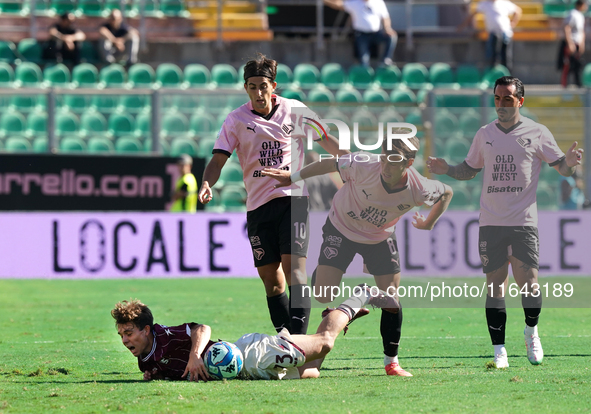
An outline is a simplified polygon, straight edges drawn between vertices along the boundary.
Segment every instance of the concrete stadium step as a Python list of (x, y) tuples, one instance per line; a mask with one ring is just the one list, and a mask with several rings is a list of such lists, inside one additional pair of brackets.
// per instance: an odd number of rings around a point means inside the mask
[[(252, 29), (267, 30), (268, 28), (268, 19), (266, 14), (262, 13), (224, 13), (222, 16), (222, 28)], [(193, 14), (193, 26), (196, 30), (213, 29), (217, 28), (217, 15), (211, 15), (203, 13), (201, 14)]]

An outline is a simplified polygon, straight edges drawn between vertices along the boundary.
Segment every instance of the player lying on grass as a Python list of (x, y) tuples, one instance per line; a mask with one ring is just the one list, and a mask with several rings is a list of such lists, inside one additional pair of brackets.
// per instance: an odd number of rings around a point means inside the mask
[[(339, 333), (354, 319), (367, 314), (367, 310), (362, 307), (368, 304), (376, 307), (387, 308), (394, 313), (399, 307), (397, 300), (374, 287), (362, 285), (352, 290), (353, 295), (325, 317), (319, 326), (316, 334), (308, 335), (292, 335), (285, 329), (274, 336), (256, 333), (246, 334), (234, 343), (242, 351), (244, 366), (238, 378), (251, 379), (284, 379), (315, 378), (319, 376), (319, 367), (323, 359), (331, 350)], [(211, 379), (204, 363), (204, 357), (207, 350), (214, 342), (211, 341), (211, 329), (208, 325), (191, 323), (170, 327), (164, 325), (154, 324), (152, 314), (149, 308), (138, 300), (118, 302), (111, 313), (116, 322), (117, 330), (123, 343), (138, 360), (139, 369), (143, 372), (145, 380), (160, 379), (180, 380), (187, 377), (194, 381)]]
[[(294, 181), (338, 170), (345, 184), (335, 195), (326, 223), (323, 228), (323, 239), (318, 266), (312, 278), (315, 298), (325, 304), (334, 299), (321, 295), (330, 287), (339, 285), (343, 275), (356, 254), (362, 255), (367, 271), (372, 274), (378, 287), (389, 292), (388, 287), (394, 287), (396, 292), (400, 282), (400, 259), (396, 243), (395, 224), (402, 215), (415, 207), (425, 204), (433, 207), (426, 218), (418, 212), (414, 215), (413, 227), (430, 231), (448, 206), (453, 195), (452, 188), (438, 181), (426, 179), (412, 166), (419, 146), (419, 138), (408, 139), (417, 150), (412, 150), (401, 140), (393, 140), (391, 150), (387, 150), (387, 141), (384, 141), (381, 155), (360, 152), (342, 156), (337, 161), (331, 158), (317, 161), (290, 175), (289, 171), (266, 168), (263, 173), (279, 180), (278, 186), (285, 186)], [(385, 369), (388, 375), (413, 376), (401, 368), (398, 362), (398, 351), (401, 335), (402, 311), (393, 314), (382, 309), (380, 329), (383, 341)], [(407, 131), (401, 130), (393, 132), (403, 133)]]

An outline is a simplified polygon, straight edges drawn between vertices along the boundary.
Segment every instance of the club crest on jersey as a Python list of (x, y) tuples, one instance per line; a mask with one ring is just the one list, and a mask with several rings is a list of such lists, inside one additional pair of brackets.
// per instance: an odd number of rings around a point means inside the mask
[(531, 144), (531, 139), (527, 138), (525, 139), (521, 137), (517, 138), (517, 143), (523, 148), (529, 147)]
[(326, 241), (330, 243), (331, 246), (340, 247), (342, 242), (342, 238), (337, 236), (329, 235)]
[(253, 249), (253, 254), (254, 252), (255, 257), (257, 260), (261, 260), (265, 253), (264, 249), (260, 248), (256, 248), (258, 249)]
[(483, 266), (487, 266), (489, 262), (489, 259), (487, 255), (480, 255), (481, 261), (483, 265)]
[(337, 256), (338, 254), (338, 250), (335, 248), (327, 246), (323, 251), (324, 254), (327, 259), (331, 259)]
[(251, 236), (250, 239), (251, 245), (254, 247), (261, 245), (261, 242), (259, 236)]
[(282, 126), (282, 130), (288, 135), (289, 135), (294, 131), (295, 127), (295, 125), (293, 124), (283, 124)]
[(405, 210), (411, 207), (410, 205), (406, 204), (401, 204), (396, 207), (401, 211)]

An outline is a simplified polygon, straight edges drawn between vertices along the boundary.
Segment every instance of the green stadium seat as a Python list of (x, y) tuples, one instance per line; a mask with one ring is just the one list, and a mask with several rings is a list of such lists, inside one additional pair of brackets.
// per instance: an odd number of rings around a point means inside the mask
[(231, 111), (227, 109), (218, 113), (217, 117), (216, 118), (216, 130), (220, 130), (224, 122)]
[(111, 140), (103, 137), (92, 137), (88, 139), (88, 153), (107, 153), (114, 152), (115, 148)]
[(14, 64), (17, 59), (18, 59), (17, 55), (17, 51), (16, 47), (14, 43), (10, 41), (2, 40), (0, 43), (0, 62), (4, 62)]
[(14, 0), (12, 1), (4, 1), (0, 2), (0, 13), (13, 14), (22, 15), (22, 13), (27, 11), (25, 7), (25, 9), (22, 8), (27, 5), (21, 0)]
[(150, 113), (146, 112), (141, 112), (143, 113), (138, 114), (136, 118), (136, 127), (135, 134), (136, 136), (146, 138), (150, 136), (151, 132), (151, 127), (152, 117)]
[(306, 63), (301, 63), (296, 65), (293, 72), (294, 78), (293, 83), (302, 88), (311, 88), (315, 86), (320, 80), (320, 73), (314, 65)]
[(211, 78), (211, 74), (208, 68), (201, 64), (190, 64), (185, 67), (184, 72), (184, 82), (186, 87), (191, 88), (212, 88)]
[(347, 81), (347, 77), (344, 70), (340, 64), (336, 63), (327, 63), (322, 66), (320, 73), (321, 82), (325, 87), (332, 88), (336, 89), (340, 87)]
[(432, 65), (429, 70), (429, 78), (431, 83), (435, 86), (442, 86), (452, 84), (455, 82), (453, 73), (450, 65), (446, 63), (437, 62)]
[(184, 0), (160, 0), (160, 11), (166, 16), (174, 16), (189, 17), (188, 13), (185, 9), (184, 4)]
[(129, 136), (122, 136), (115, 141), (115, 148), (116, 152), (121, 153), (136, 153), (143, 152), (143, 147), (141, 143), (137, 138)]
[(246, 192), (244, 188), (238, 185), (229, 185), (222, 188), (220, 193), (221, 205), (224, 211), (230, 212), (235, 211), (246, 211), (246, 205), (245, 205), (247, 196)]
[(215, 137), (206, 137), (199, 140), (198, 157), (206, 159), (210, 159), (212, 156), (212, 151), (214, 147), (216, 139)]
[(378, 122), (383, 122), (385, 125), (389, 122), (403, 122), (405, 121), (401, 114), (394, 109), (393, 108), (389, 108), (386, 110), (381, 112), (378, 116)]
[[(172, 97), (172, 108), (187, 114), (195, 112), (199, 108), (201, 103), (201, 98), (206, 99), (206, 96), (201, 96), (194, 94), (179, 94)], [(224, 98), (222, 107), (225, 107), (226, 101)]]
[(76, 11), (76, 15), (78, 16), (101, 17), (105, 17), (106, 13), (105, 13), (103, 1), (99, 0), (78, 0), (78, 7)]
[(448, 160), (449, 160), (454, 164), (459, 164), (463, 162), (467, 155), (470, 148), (470, 141), (464, 138), (449, 138), (445, 144), (446, 151)]
[(473, 205), (472, 200), (472, 193), (467, 186), (463, 183), (459, 183), (456, 181), (453, 185), (453, 196), (449, 206), (450, 209), (459, 210), (471, 210)]
[(47, 135), (47, 113), (43, 111), (36, 111), (29, 114), (27, 118), (27, 122), (26, 135), (31, 138), (41, 137)]
[(150, 96), (144, 95), (131, 95), (125, 94), (120, 97), (119, 101), (119, 105), (121, 109), (128, 112), (132, 114), (136, 114), (150, 108)]
[(57, 64), (45, 67), (43, 74), (44, 83), (46, 86), (61, 87), (67, 87), (70, 85), (71, 77), (70, 71), (67, 66), (61, 63), (57, 63)]
[(128, 86), (134, 88), (151, 88), (155, 81), (155, 73), (151, 66), (143, 63), (136, 63), (129, 68), (128, 73)]
[(84, 137), (95, 136), (105, 136), (108, 130), (108, 126), (106, 118), (100, 112), (92, 111), (86, 111), (81, 115), (80, 122), (80, 135)]
[(78, 118), (74, 113), (67, 111), (61, 111), (56, 114), (55, 121), (56, 134), (63, 135), (71, 135), (78, 132), (80, 126), (80, 122)]
[(417, 98), (417, 103), (419, 104), (423, 104), (423, 103), (428, 106), (429, 93), (434, 89), (433, 85), (430, 83), (425, 83), (419, 90), (416, 94)]
[(108, 121), (108, 129), (110, 134), (116, 137), (120, 137), (126, 135), (130, 135), (134, 133), (136, 128), (134, 119), (127, 113), (120, 111), (110, 115)]
[(91, 99), (91, 108), (103, 113), (109, 113), (117, 111), (119, 108), (119, 95), (93, 95)]
[(327, 104), (335, 102), (335, 98), (332, 92), (324, 86), (320, 85), (313, 88), (308, 92), (307, 101), (313, 103), (327, 103)]
[(168, 112), (163, 115), (161, 121), (161, 137), (171, 137), (176, 136), (183, 135), (187, 133), (189, 129), (189, 123), (186, 117), (181, 113), (177, 111)]
[(482, 79), (483, 83), (486, 87), (493, 87), (497, 79), (504, 76), (509, 76), (510, 74), (509, 70), (503, 65), (497, 64), (496, 66), (488, 70), (485, 74)]
[(15, 74), (13, 69), (9, 63), (4, 62), (0, 62), (0, 87), (4, 88), (8, 88), (16, 86), (14, 82), (15, 78)]
[(216, 83), (217, 87), (235, 87), (238, 82), (238, 77), (236, 69), (232, 66), (228, 64), (216, 64), (212, 67), (211, 72), (212, 80)]
[(127, 81), (127, 75), (123, 66), (117, 63), (113, 63), (101, 69), (99, 76), (100, 78), (99, 87), (106, 88), (120, 88), (124, 87)]
[(51, 0), (50, 9), (53, 12), (58, 15), (68, 12), (75, 12), (76, 8), (76, 2), (73, 0)]
[(363, 95), (363, 100), (365, 103), (376, 104), (384, 104), (390, 101), (388, 94), (384, 90), (380, 88), (372, 88), (366, 90)]
[(246, 103), (249, 99), (247, 95), (243, 92), (242, 91), (238, 94), (232, 94), (228, 95), (227, 100), (228, 107), (233, 110), (241, 106)]
[(349, 81), (355, 88), (362, 89), (369, 88), (374, 81), (375, 74), (374, 70), (370, 67), (366, 67), (361, 65), (354, 65), (349, 69), (349, 73), (348, 77)]
[(457, 68), (456, 73), (456, 78), (458, 83), (463, 87), (477, 87), (481, 81), (481, 75), (480, 71), (476, 66), (470, 65), (462, 65)]
[[(417, 108), (416, 108), (412, 110), (405, 116), (405, 122), (410, 123), (416, 126), (418, 130), (419, 129), (422, 129), (423, 123), (423, 118), (421, 110)], [(416, 136), (420, 138), (423, 134), (419, 131)]]
[(59, 140), (59, 150), (65, 152), (84, 152), (88, 149), (85, 141), (80, 138), (72, 136), (67, 136)]
[(102, 59), (99, 55), (97, 50), (93, 43), (89, 41), (82, 41), (80, 48), (80, 54), (81, 62), (87, 63), (94, 64), (102, 63)]
[(239, 164), (231, 161), (228, 161), (223, 167), (218, 181), (218, 185), (223, 186), (229, 183), (234, 183), (234, 184), (243, 182), (243, 173), (241, 168)]
[(397, 87), (402, 81), (402, 74), (400, 70), (395, 66), (386, 66), (384, 67), (379, 67), (376, 72), (375, 79), (376, 85), (381, 87), (385, 89), (391, 89)]
[(28, 38), (20, 40), (18, 44), (17, 49), (18, 55), (25, 61), (41, 64), (43, 61), (42, 57), (43, 53), (42, 47), (40, 43), (35, 39)]
[(473, 109), (469, 109), (461, 114), (459, 118), (459, 128), (464, 138), (472, 139), (478, 130), (483, 126), (480, 113)]
[(357, 103), (362, 103), (363, 99), (360, 93), (354, 87), (342, 86), (336, 93), (335, 97), (337, 103), (346, 103), (350, 104)]
[(275, 81), (281, 86), (286, 86), (292, 83), (293, 81), (293, 72), (287, 65), (280, 63), (277, 66), (277, 72)]
[(20, 87), (41, 87), (43, 80), (43, 76), (42, 72), (40, 68), (36, 63), (32, 62), (23, 62), (16, 66), (15, 75), (16, 79), (15, 86)]
[(215, 120), (211, 114), (204, 112), (198, 112), (193, 115), (190, 120), (189, 125), (189, 131), (194, 135), (203, 136), (207, 136), (211, 135), (215, 133)]
[(5, 151), (12, 152), (31, 152), (33, 148), (31, 144), (28, 139), (22, 136), (11, 136), (6, 139), (5, 144)]
[(156, 87), (176, 88), (181, 87), (183, 80), (183, 73), (181, 69), (175, 64), (169, 63), (162, 63), (157, 67), (156, 72)]
[(584, 67), (583, 74), (583, 85), (586, 87), (590, 87), (591, 85), (591, 63), (589, 63)]
[(50, 10), (50, 0), (36, 0), (34, 8), (35, 9), (30, 11), (36, 15), (41, 16), (53, 16), (54, 12)]
[(31, 95), (12, 95), (10, 101), (10, 108), (17, 111), (25, 113), (30, 112), (36, 109), (38, 102), (37, 96)]
[(558, 196), (556, 190), (550, 185), (544, 182), (545, 183), (539, 183), (536, 193), (536, 201), (539, 209), (544, 210), (558, 210)]
[(99, 77), (99, 73), (96, 67), (89, 63), (82, 63), (75, 66), (72, 71), (72, 78), (73, 86), (81, 88), (94, 88), (98, 86)]
[(20, 113), (16, 111), (10, 110), (3, 113), (0, 119), (0, 137), (4, 137), (12, 135), (19, 135), (24, 133), (26, 129), (26, 120), (24, 116)]
[(278, 94), (287, 99), (293, 99), (298, 100), (302, 102), (306, 101), (306, 94), (300, 89), (296, 87), (289, 87), (285, 89), (280, 91)]
[(62, 108), (67, 109), (75, 113), (83, 113), (89, 108), (90, 104), (90, 98), (85, 95), (63, 95), (63, 103)]
[(435, 133), (434, 137), (437, 139), (453, 138), (459, 136), (459, 126), (457, 117), (451, 112), (446, 109), (438, 109), (435, 115)]
[(178, 156), (181, 154), (187, 154), (193, 156), (197, 156), (199, 151), (198, 146), (194, 139), (192, 139), (185, 137), (180, 137), (172, 139), (170, 147), (170, 156)]
[(409, 87), (415, 89), (420, 89), (425, 83), (429, 82), (429, 73), (427, 69), (423, 64), (419, 63), (408, 63), (403, 67), (402, 74), (402, 81)]
[(403, 87), (392, 90), (390, 97), (390, 102), (397, 105), (416, 105), (417, 101), (417, 97), (410, 89)]
[(33, 138), (32, 145), (33, 152), (38, 153), (45, 153), (49, 151), (48, 137), (36, 137), (38, 138)]

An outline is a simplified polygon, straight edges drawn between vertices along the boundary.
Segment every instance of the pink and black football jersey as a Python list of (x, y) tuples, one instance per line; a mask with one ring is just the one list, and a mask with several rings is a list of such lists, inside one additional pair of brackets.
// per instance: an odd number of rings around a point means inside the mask
[(385, 186), (381, 174), (381, 164), (377, 154), (358, 152), (339, 157), (338, 168), (345, 185), (334, 196), (329, 216), (334, 227), (351, 241), (367, 244), (375, 244), (383, 241), (390, 237), (394, 230), (394, 221), (414, 207), (426, 204), (431, 206), (442, 196), (445, 191), (444, 185), (439, 181), (426, 179), (412, 166), (407, 169), (407, 182), (404, 188), (389, 191)]
[(565, 157), (548, 128), (525, 117), (521, 117), (519, 122), (506, 131), (496, 120), (483, 127), (477, 132), (465, 161), (471, 167), (479, 170), (484, 168), (483, 185), (480, 203), (480, 226), (537, 226), (538, 221), (536, 199), (536, 193), (542, 162), (546, 162), (552, 166), (557, 164)]
[[(138, 357), (138, 364), (139, 368), (142, 372), (151, 371), (153, 378), (159, 378), (173, 380), (180, 380), (184, 372), (188, 362), (192, 343), (191, 340), (191, 327), (198, 325), (195, 323), (186, 323), (178, 326), (169, 327), (164, 325), (154, 324), (153, 328), (154, 340), (151, 352), (145, 357)], [(206, 351), (213, 342), (209, 340)]]
[(269, 115), (263, 116), (255, 112), (250, 101), (230, 113), (224, 122), (214, 146), (213, 153), (223, 153), (230, 156), (235, 149), (243, 172), (243, 177), (248, 197), (246, 202), (247, 210), (251, 211), (275, 198), (287, 196), (308, 196), (304, 181), (294, 183), (289, 187), (273, 188), (278, 183), (274, 178), (262, 176), (261, 172), (264, 168), (269, 167), (291, 171), (299, 171), (304, 166), (304, 153), (309, 133), (315, 141), (323, 139), (329, 129), (316, 114), (299, 101), (273, 95), (274, 107)]

